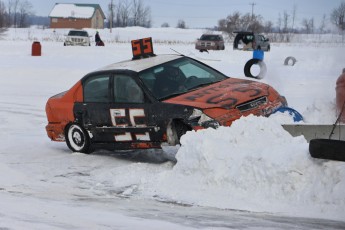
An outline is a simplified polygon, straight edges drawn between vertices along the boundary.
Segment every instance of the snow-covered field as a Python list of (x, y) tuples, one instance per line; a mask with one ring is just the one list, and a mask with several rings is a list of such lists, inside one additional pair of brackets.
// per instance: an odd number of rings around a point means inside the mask
[[(47, 99), (51, 96), (68, 89), (85, 74), (108, 64), (131, 58), (130, 40), (151, 36), (155, 42), (153, 51), (157, 54), (179, 52), (200, 60), (233, 77), (244, 78), (243, 66), (252, 56), (252, 52), (234, 51), (230, 42), (224, 51), (212, 51), (203, 54), (195, 50), (193, 43), (204, 31), (194, 30), (125, 28), (115, 30), (110, 34), (108, 30), (100, 30), (100, 34), (105, 42), (106, 47), (63, 47), (63, 30), (11, 29), (0, 37), (0, 229), (227, 229), (345, 229), (345, 163), (310, 158), (308, 144), (304, 137), (291, 137), (279, 124), (292, 122), (291, 118), (282, 114), (266, 118), (249, 116), (236, 121), (232, 126), (186, 133), (182, 139), (182, 148), (167, 149), (165, 153), (159, 150), (119, 152), (98, 151), (89, 155), (71, 153), (64, 143), (51, 142), (45, 132), (46, 119), (44, 110)], [(306, 123), (332, 124), (336, 120), (335, 99), (335, 82), (345, 65), (345, 45), (338, 43), (292, 43), (288, 44), (271, 44), (272, 51), (264, 54), (268, 72), (262, 81), (271, 85), (287, 98), (289, 104), (303, 115)], [(34, 39), (40, 40), (42, 47), (42, 57), (31, 57), (31, 46)], [(297, 60), (296, 66), (283, 66), (286, 56), (294, 56)], [(177, 163), (162, 160), (164, 156), (172, 157), (175, 150)], [(94, 30), (89, 30), (90, 34), (94, 36)]]

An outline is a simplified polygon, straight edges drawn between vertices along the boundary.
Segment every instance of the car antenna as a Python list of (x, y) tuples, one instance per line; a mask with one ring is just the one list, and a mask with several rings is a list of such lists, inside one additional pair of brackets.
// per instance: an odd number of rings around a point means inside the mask
[(183, 54), (171, 48), (170, 47), (171, 50), (178, 54), (182, 55), (183, 56), (187, 56)]

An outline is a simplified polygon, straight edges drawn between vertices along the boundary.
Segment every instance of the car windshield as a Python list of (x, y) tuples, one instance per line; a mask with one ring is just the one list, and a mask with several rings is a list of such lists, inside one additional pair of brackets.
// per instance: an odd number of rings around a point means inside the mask
[(227, 76), (208, 66), (204, 64), (198, 62), (190, 58), (186, 57), (181, 57), (181, 58), (159, 65), (153, 67), (142, 71), (139, 74), (140, 79), (156, 98), (160, 100), (166, 99), (177, 95), (186, 93), (207, 85), (227, 79)]
[(77, 36), (88, 37), (88, 33), (85, 31), (69, 31), (68, 36)]

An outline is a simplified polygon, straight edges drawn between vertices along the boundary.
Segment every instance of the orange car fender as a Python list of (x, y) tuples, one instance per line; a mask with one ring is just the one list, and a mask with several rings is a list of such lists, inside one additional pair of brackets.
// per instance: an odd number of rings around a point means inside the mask
[[(74, 104), (76, 102), (83, 102), (83, 93), (81, 81), (78, 81), (75, 85), (62, 96), (57, 95), (49, 99), (46, 106), (46, 112), (49, 123), (46, 128), (48, 135), (52, 140), (60, 141), (64, 141), (64, 131), (66, 126), (70, 123), (75, 121), (75, 118), (73, 110)], [(51, 109), (54, 108), (54, 110)]]

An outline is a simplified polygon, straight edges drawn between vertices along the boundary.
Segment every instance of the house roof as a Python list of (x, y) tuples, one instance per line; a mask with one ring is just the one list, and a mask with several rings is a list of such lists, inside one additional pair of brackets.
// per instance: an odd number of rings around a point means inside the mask
[(103, 18), (106, 18), (99, 4), (74, 4), (56, 3), (49, 15), (49, 17), (68, 18), (81, 18), (85, 19), (92, 18), (95, 13), (97, 9), (102, 13)]

